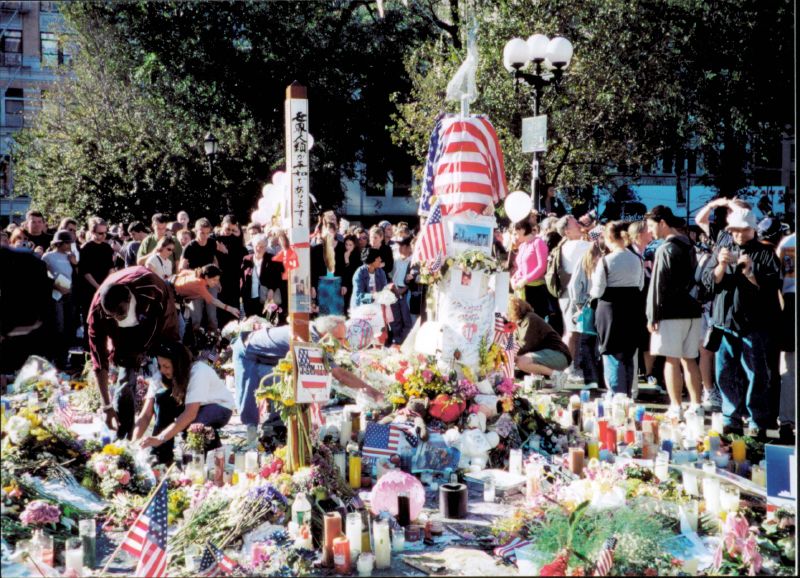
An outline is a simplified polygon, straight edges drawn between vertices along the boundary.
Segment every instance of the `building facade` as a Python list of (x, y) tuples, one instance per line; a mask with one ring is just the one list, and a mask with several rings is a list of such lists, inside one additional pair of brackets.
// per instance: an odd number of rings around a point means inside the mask
[(14, 169), (11, 154), (16, 133), (28, 124), (35, 113), (41, 108), (42, 96), (49, 86), (58, 80), (58, 68), (70, 65), (72, 57), (66, 40), (64, 19), (58, 10), (59, 2), (1, 1), (0, 9), (0, 222), (5, 223), (11, 220), (20, 221), (31, 203), (24, 191), (16, 191), (14, 187)]

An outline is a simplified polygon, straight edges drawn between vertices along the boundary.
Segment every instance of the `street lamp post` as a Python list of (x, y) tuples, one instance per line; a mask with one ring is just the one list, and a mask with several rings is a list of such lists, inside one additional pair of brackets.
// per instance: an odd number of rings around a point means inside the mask
[[(214, 183), (213, 174), (213, 165), (218, 153), (218, 141), (210, 131), (206, 135), (204, 141), (204, 151), (208, 161), (210, 181), (212, 188)], [(230, 213), (232, 209), (229, 196), (226, 193), (225, 197), (227, 212)]]
[[(504, 48), (503, 55), (504, 66), (513, 75), (516, 84), (523, 80), (532, 87), (533, 107), (534, 116), (540, 116), (541, 91), (545, 86), (559, 83), (572, 58), (573, 52), (572, 44), (568, 39), (558, 36), (551, 39), (542, 34), (534, 34), (526, 40), (519, 38), (514, 38), (507, 42)], [(539, 174), (539, 151), (534, 152), (532, 164), (532, 191), (534, 208), (539, 209), (539, 189), (536, 185)], [(532, 72), (523, 72), (530, 62), (534, 65)]]

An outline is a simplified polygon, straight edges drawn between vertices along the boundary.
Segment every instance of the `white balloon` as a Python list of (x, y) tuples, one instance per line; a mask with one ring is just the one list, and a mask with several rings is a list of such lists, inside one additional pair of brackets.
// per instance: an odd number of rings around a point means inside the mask
[(258, 211), (253, 211), (251, 214), (251, 222), (261, 225), (265, 224), (262, 220), (262, 216), (261, 211), (256, 210)]
[(532, 200), (530, 195), (522, 191), (516, 191), (509, 194), (506, 198), (504, 204), (505, 211), (510, 220), (515, 223), (520, 221), (529, 216), (532, 208)]
[(315, 141), (313, 136), (309, 133), (308, 136), (307, 147), (309, 152), (313, 147), (315, 142)]
[(266, 198), (267, 197), (262, 197), (258, 202), (258, 210), (264, 212), (268, 211), (270, 203), (270, 199)]
[(265, 199), (271, 196), (275, 193), (276, 187), (272, 184), (270, 183), (265, 185), (262, 188), (262, 195)]
[(283, 185), (286, 179), (286, 173), (283, 171), (276, 171), (272, 176), (272, 184), (279, 188)]

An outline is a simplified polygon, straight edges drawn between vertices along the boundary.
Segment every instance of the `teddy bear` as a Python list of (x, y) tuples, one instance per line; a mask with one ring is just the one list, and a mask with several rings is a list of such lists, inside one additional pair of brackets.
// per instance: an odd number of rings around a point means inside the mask
[(448, 445), (459, 450), (461, 455), (458, 468), (466, 468), (471, 465), (476, 465), (483, 469), (487, 466), (489, 458), (489, 452), (499, 444), (500, 438), (496, 432), (492, 431), (486, 432), (486, 416), (481, 413), (472, 413), (467, 418), (466, 425), (463, 432), (459, 432), (458, 428), (454, 427), (450, 429), (444, 434), (444, 438)]
[(424, 442), (428, 440), (428, 434), (426, 420), (428, 413), (428, 398), (411, 397), (404, 408), (400, 409), (381, 420), (380, 424), (399, 423), (405, 422), (413, 424), (416, 435)]

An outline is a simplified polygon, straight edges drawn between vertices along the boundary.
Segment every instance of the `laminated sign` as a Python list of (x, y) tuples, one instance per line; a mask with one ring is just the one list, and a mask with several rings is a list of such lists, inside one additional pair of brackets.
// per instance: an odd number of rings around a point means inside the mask
[(325, 354), (323, 348), (317, 344), (301, 342), (293, 342), (292, 348), (294, 363), (295, 389), (295, 402), (300, 403), (325, 402), (330, 398), (331, 375), (325, 360)]

